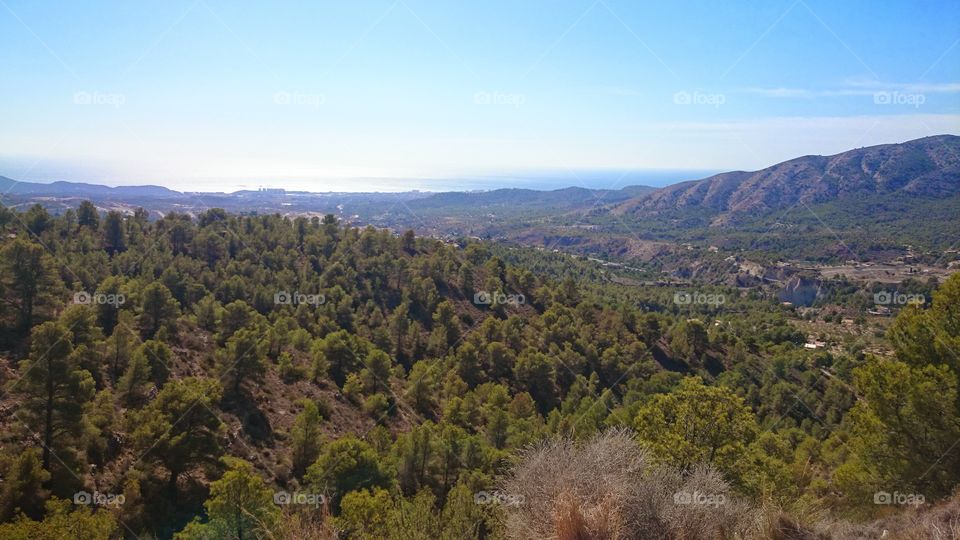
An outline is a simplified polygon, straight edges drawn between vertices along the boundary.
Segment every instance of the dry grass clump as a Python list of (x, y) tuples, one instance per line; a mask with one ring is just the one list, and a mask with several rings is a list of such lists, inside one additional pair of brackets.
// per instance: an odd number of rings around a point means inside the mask
[(276, 528), (267, 535), (267, 540), (336, 540), (341, 537), (334, 528), (326, 504), (317, 512), (312, 514), (306, 513), (286, 512)]
[(542, 444), (526, 451), (522, 461), (503, 482), (502, 490), (520, 503), (505, 507), (507, 533), (512, 538), (532, 538), (566, 540), (604, 540), (644, 538), (664, 538), (680, 540), (710, 538), (746, 538), (758, 527), (750, 518), (750, 507), (733, 496), (728, 485), (719, 474), (709, 468), (701, 468), (685, 475), (654, 464), (627, 430), (610, 430), (580, 445), (565, 439)]
[(675, 540), (714, 539), (727, 540), (960, 540), (960, 493), (938, 505), (898, 509), (894, 515), (865, 524), (830, 519), (820, 512), (807, 512), (798, 518), (787, 514), (778, 508), (756, 506), (735, 497), (729, 486), (718, 472), (708, 467), (700, 467), (684, 474), (670, 468), (655, 465), (628, 430), (610, 430), (582, 443), (561, 439), (543, 443), (527, 450), (519, 463), (503, 481), (501, 487), (508, 498), (517, 503), (504, 506), (506, 535), (513, 539), (582, 540), (662, 539)]
[(960, 492), (950, 499), (934, 506), (925, 505), (918, 508), (909, 508), (899, 511), (894, 515), (880, 519), (868, 524), (856, 524), (847, 522), (823, 523), (817, 529), (829, 532), (831, 539), (844, 540), (960, 540)]

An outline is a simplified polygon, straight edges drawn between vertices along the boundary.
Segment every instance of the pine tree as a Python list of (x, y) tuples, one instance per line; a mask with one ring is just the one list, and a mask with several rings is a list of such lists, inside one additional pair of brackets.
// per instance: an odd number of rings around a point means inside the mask
[(292, 464), (294, 477), (302, 478), (308, 466), (318, 459), (320, 452), (320, 437), (321, 433), (320, 426), (322, 419), (315, 401), (304, 399), (299, 402), (305, 407), (297, 416), (291, 429)]
[(126, 251), (126, 242), (123, 217), (121, 213), (116, 211), (110, 211), (107, 214), (104, 224), (104, 243), (106, 251), (111, 255), (121, 252)]
[(39, 430), (43, 448), (42, 467), (51, 472), (52, 452), (73, 453), (76, 441), (82, 433), (83, 425), (84, 404), (92, 398), (94, 393), (94, 383), (90, 373), (80, 368), (73, 354), (72, 333), (59, 322), (46, 322), (35, 329), (32, 335), (31, 353), (20, 365), (21, 378), (13, 384), (24, 397), (22, 404), (23, 419), (29, 426)]
[(169, 290), (162, 284), (154, 282), (145, 287), (142, 293), (141, 310), (138, 321), (143, 339), (151, 339), (163, 328), (173, 329), (179, 311), (175, 300)]
[(129, 362), (124, 373), (117, 383), (117, 390), (124, 402), (128, 406), (138, 406), (144, 402), (151, 384), (151, 370), (149, 362), (146, 355), (141, 353), (133, 356)]
[(305, 478), (307, 483), (318, 493), (329, 494), (334, 508), (338, 510), (340, 498), (351, 491), (376, 487), (388, 487), (392, 479), (385, 467), (380, 462), (380, 458), (369, 444), (350, 435), (335, 440), (325, 445), (318, 460), (309, 467)]
[(226, 348), (218, 351), (219, 370), (230, 389), (230, 394), (235, 397), (239, 395), (245, 383), (266, 372), (266, 363), (265, 352), (266, 344), (257, 330), (245, 328), (238, 331), (227, 341)]
[(99, 215), (95, 206), (90, 201), (84, 200), (79, 206), (77, 212), (77, 223), (79, 227), (86, 227), (92, 230), (97, 230), (99, 226)]
[(4, 458), (3, 471), (4, 482), (0, 488), (0, 522), (8, 520), (14, 516), (15, 511), (20, 511), (34, 519), (38, 519), (42, 513), (45, 491), (41, 488), (50, 478), (50, 474), (42, 468), (40, 453), (37, 448), (27, 448), (17, 456), (11, 456)]
[(223, 425), (212, 409), (221, 399), (222, 390), (217, 380), (198, 378), (185, 378), (167, 383), (154, 400), (141, 410), (131, 412), (129, 425), (138, 455), (142, 455), (141, 461), (145, 463), (158, 462), (168, 470), (168, 489), (172, 496), (176, 494), (177, 481), (183, 473), (197, 465), (215, 463), (221, 454), (220, 440), (222, 436)]
[(33, 325), (38, 308), (45, 307), (53, 304), (53, 297), (60, 293), (61, 284), (54, 268), (53, 260), (40, 245), (18, 238), (0, 250), (0, 290), (6, 293), (7, 301), (16, 308), (17, 318), (15, 326), (19, 335), (25, 335)]
[(159, 388), (165, 384), (169, 376), (172, 362), (172, 352), (169, 346), (162, 341), (150, 339), (144, 342), (133, 352), (133, 359), (143, 358), (149, 367), (150, 380)]
[(272, 491), (260, 476), (255, 473), (250, 463), (240, 459), (225, 456), (221, 461), (228, 467), (222, 477), (210, 485), (210, 495), (204, 504), (208, 520), (204, 523), (196, 520), (175, 536), (175, 540), (204, 540), (212, 538), (227, 538), (239, 540), (268, 537), (268, 533), (276, 524), (280, 518), (280, 511), (275, 504)]
[(391, 374), (392, 360), (388, 354), (378, 349), (373, 349), (368, 355), (365, 363), (366, 367), (362, 371), (362, 376), (364, 383), (364, 389), (367, 394), (371, 394), (379, 392), (390, 392), (390, 387), (389, 383)]
[(126, 370), (134, 349), (135, 340), (139, 338), (133, 332), (133, 314), (129, 311), (121, 311), (118, 317), (117, 325), (114, 327), (112, 335), (107, 339), (107, 354), (110, 367), (110, 376), (112, 381), (116, 382)]
[(736, 472), (747, 446), (759, 430), (754, 416), (741, 397), (726, 387), (705, 385), (699, 377), (686, 377), (672, 393), (656, 395), (638, 411), (636, 426), (642, 440), (659, 458), (681, 470), (687, 470), (699, 463), (711, 463), (729, 474)]

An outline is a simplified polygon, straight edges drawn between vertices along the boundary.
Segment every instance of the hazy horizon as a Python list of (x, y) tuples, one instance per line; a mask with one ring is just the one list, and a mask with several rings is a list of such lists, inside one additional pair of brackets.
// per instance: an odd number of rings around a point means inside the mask
[[(818, 152), (814, 151), (786, 156), (776, 162), (754, 168), (746, 167), (695, 169), (617, 169), (613, 168), (492, 170), (476, 173), (456, 173), (432, 176), (329, 177), (323, 178), (281, 178), (277, 175), (263, 178), (170, 178), (154, 177), (142, 179), (132, 178), (118, 178), (95, 167), (68, 163), (51, 163), (44, 160), (19, 160), (0, 157), (0, 177), (6, 177), (16, 181), (46, 184), (60, 181), (101, 185), (113, 187), (155, 185), (182, 192), (230, 192), (267, 188), (322, 193), (413, 192), (487, 191), (512, 188), (546, 191), (575, 187), (616, 190), (631, 186), (645, 186), (659, 188), (687, 181), (703, 179), (716, 174), (734, 171), (754, 171), (807, 155), (832, 155), (855, 149), (851, 147)], [(25, 167), (29, 177), (21, 177), (3, 172)], [(958, 133), (942, 132), (924, 136), (949, 135), (958, 136)], [(877, 144), (898, 144), (908, 140), (896, 140)]]
[(512, 188), (548, 191), (573, 187), (616, 190), (631, 186), (664, 187), (685, 181), (701, 179), (725, 171), (717, 170), (652, 169), (648, 170), (547, 170), (501, 171), (493, 173), (473, 175), (430, 177), (333, 178), (321, 179), (266, 179), (259, 181), (226, 179), (188, 180), (173, 179), (149, 181), (126, 180), (118, 181), (92, 174), (69, 177), (59, 174), (27, 180), (2, 173), (9, 168), (0, 163), (0, 177), (6, 177), (16, 181), (48, 184), (60, 181), (101, 185), (112, 187), (157, 185), (179, 192), (231, 192), (267, 188), (320, 193), (333, 192), (345, 193), (422, 191), (427, 192), (448, 192), (487, 191)]

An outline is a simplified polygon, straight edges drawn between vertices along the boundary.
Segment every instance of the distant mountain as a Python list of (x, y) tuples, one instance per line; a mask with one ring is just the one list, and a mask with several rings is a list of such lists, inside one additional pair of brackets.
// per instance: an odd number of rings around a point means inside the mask
[(81, 199), (89, 199), (103, 209), (116, 209), (129, 212), (138, 206), (162, 214), (172, 211), (196, 213), (211, 207), (219, 207), (236, 212), (300, 214), (335, 213), (350, 220), (394, 227), (420, 227), (424, 217), (474, 218), (481, 224), (489, 224), (492, 216), (511, 223), (515, 220), (533, 216), (556, 216), (621, 202), (655, 190), (647, 186), (629, 186), (619, 190), (597, 190), (575, 187), (546, 191), (527, 189), (500, 189), (487, 191), (434, 193), (415, 191), (399, 193), (315, 193), (277, 189), (253, 191), (245, 190), (229, 193), (178, 192), (160, 186), (133, 186), (111, 187), (100, 185), (59, 181), (47, 184), (16, 181), (0, 176), (0, 192), (5, 204), (28, 204), (40, 202), (55, 212), (78, 205)]
[(123, 200), (145, 198), (168, 198), (183, 197), (181, 193), (164, 187), (151, 185), (139, 186), (127, 186), (111, 187), (94, 184), (59, 181), (51, 183), (41, 183), (19, 182), (9, 178), (0, 176), (0, 193), (28, 196), (73, 197), (122, 199)]
[(852, 150), (831, 156), (806, 156), (794, 159), (754, 172), (737, 171), (719, 174), (700, 180), (680, 183), (632, 199), (616, 206), (613, 210), (615, 214), (642, 217), (687, 210), (711, 213), (713, 225), (723, 225), (789, 208), (799, 203), (812, 204), (880, 195), (893, 195), (909, 197), (946, 197), (960, 193), (960, 137), (952, 135), (939, 135), (896, 144), (881, 145)]
[(585, 209), (598, 204), (609, 204), (627, 200), (642, 194), (653, 192), (656, 188), (645, 186), (630, 186), (619, 190), (597, 190), (578, 187), (572, 187), (548, 191), (542, 191), (527, 189), (502, 189), (474, 192), (449, 192), (439, 193), (411, 202), (410, 207), (414, 210), (448, 210), (458, 208), (494, 211), (501, 209), (516, 210), (522, 208), (553, 212)]

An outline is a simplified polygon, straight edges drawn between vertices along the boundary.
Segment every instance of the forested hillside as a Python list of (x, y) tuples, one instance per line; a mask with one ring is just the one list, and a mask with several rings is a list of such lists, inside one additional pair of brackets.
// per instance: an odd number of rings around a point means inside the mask
[(701, 180), (676, 184), (622, 204), (616, 211), (627, 213), (653, 212), (686, 207), (709, 210), (713, 215), (713, 224), (718, 225), (757, 215), (786, 210), (798, 204), (813, 204), (839, 200), (855, 200), (867, 194), (897, 194), (902, 198), (919, 197), (944, 198), (957, 194), (960, 189), (957, 179), (960, 163), (956, 152), (960, 145), (960, 137), (953, 135), (939, 135), (905, 142), (855, 149), (831, 156), (803, 156), (753, 172), (736, 171), (717, 175)]
[(145, 212), (101, 214), (89, 203), (55, 217), (38, 205), (22, 213), (0, 208), (0, 335), (2, 395), (0, 399), (0, 538), (650, 538), (880, 538), (886, 528), (902, 538), (921, 530), (957, 534), (958, 504), (951, 496), (960, 480), (960, 276), (938, 286), (931, 302), (904, 307), (882, 339), (886, 353), (868, 354), (863, 342), (851, 341), (834, 350), (808, 349), (789, 311), (760, 290), (702, 287), (687, 290), (613, 283), (558, 255), (476, 242), (446, 243), (383, 230), (343, 227), (334, 217), (289, 219), (276, 215), (236, 215), (212, 208), (195, 219), (173, 213), (152, 222)]

